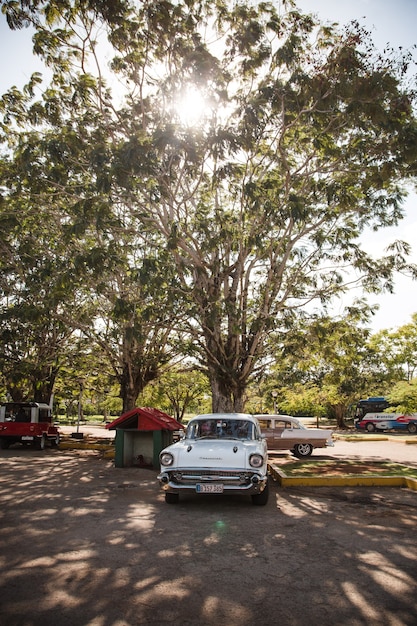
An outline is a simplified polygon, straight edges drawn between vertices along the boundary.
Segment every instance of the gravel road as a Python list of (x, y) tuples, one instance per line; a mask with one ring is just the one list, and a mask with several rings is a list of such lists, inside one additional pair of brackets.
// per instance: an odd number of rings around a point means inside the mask
[[(187, 496), (174, 506), (166, 504), (157, 484), (155, 470), (114, 467), (114, 463), (95, 451), (45, 449), (41, 451), (16, 447), (0, 451), (1, 474), (0, 479), (0, 624), (10, 626), (137, 626), (141, 625), (236, 626), (306, 626), (414, 626), (417, 622), (416, 582), (417, 576), (416, 528), (417, 522), (417, 492), (397, 488), (281, 488), (274, 482), (267, 507), (253, 507), (249, 498), (212, 496)], [(388, 458), (410, 451), (417, 457), (417, 448), (398, 442), (369, 442), (365, 445), (338, 442), (327, 454), (373, 455)]]

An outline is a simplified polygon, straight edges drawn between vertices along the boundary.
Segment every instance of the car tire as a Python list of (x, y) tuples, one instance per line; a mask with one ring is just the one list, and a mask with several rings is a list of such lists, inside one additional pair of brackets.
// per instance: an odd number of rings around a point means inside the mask
[(10, 445), (10, 441), (6, 438), (2, 438), (4, 437), (0, 438), (0, 449), (8, 449)]
[(177, 493), (172, 493), (168, 492), (166, 493), (165, 494), (165, 502), (168, 504), (177, 504), (179, 500), (179, 494)]
[(253, 504), (259, 506), (263, 506), (267, 504), (269, 497), (269, 480), (268, 480), (264, 489), (261, 493), (257, 494), (255, 494), (251, 496)]
[(376, 431), (375, 426), (373, 423), (369, 422), (370, 423), (366, 424), (366, 431), (371, 433), (372, 432)]
[(407, 427), (409, 433), (414, 434), (417, 432), (417, 424), (415, 423), (409, 423)]
[(298, 458), (306, 458), (311, 456), (313, 450), (313, 446), (311, 444), (307, 443), (299, 443), (301, 444), (296, 444), (293, 450), (293, 454)]

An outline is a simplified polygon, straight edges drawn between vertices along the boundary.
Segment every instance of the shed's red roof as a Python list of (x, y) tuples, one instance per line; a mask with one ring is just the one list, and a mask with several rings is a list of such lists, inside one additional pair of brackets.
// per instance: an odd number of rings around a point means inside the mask
[(183, 428), (183, 426), (173, 418), (167, 414), (155, 408), (143, 407), (137, 407), (125, 413), (106, 426), (109, 430), (118, 428), (127, 429), (136, 429), (141, 431), (164, 430), (175, 431)]

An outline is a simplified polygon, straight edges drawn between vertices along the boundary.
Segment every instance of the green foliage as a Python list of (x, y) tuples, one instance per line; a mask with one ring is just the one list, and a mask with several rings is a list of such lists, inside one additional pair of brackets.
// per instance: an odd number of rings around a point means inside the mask
[(305, 385), (295, 384), (292, 388), (280, 388), (277, 398), (277, 413), (297, 416), (307, 416), (324, 417), (326, 414), (326, 405), (329, 400), (329, 395), (314, 385)]
[[(289, 333), (306, 303), (327, 304), (354, 280), (366, 290), (392, 289), (395, 270), (406, 270), (408, 245), (400, 241), (374, 258), (359, 238), (364, 230), (396, 225), (402, 216), (404, 182), (416, 175), (415, 93), (404, 82), (410, 56), (396, 53), (377, 55), (367, 32), (354, 23), (343, 29), (321, 25), (288, 2), (281, 11), (269, 3), (195, 2), (107, 2), (92, 0), (53, 2), (4, 2), (2, 9), (13, 29), (30, 23), (34, 29), (34, 50), (52, 72), (51, 83), (41, 90), (40, 76), (34, 75), (22, 92), (14, 88), (0, 98), (0, 186), (0, 222), (5, 228), (1, 286), (4, 312), (27, 300), (40, 313), (47, 281), (45, 315), (88, 338), (105, 359), (119, 383), (124, 409), (134, 406), (137, 396), (182, 352), (193, 358), (210, 381), (214, 410), (242, 410), (248, 385), (262, 376), (270, 350), (269, 338)], [(383, 384), (391, 375), (391, 369), (378, 377), (372, 346), (355, 353), (365, 334), (322, 319), (306, 330), (312, 349), (303, 356), (296, 326), (285, 346), (285, 358), (296, 382), (336, 390), (340, 398), (338, 413), (360, 386)], [(195, 123), (183, 119), (177, 103), (181, 95), (197, 88), (208, 104)], [(311, 370), (289, 358), (291, 341), (301, 364), (310, 359)], [(26, 321), (23, 331), (37, 332), (36, 324)]]
[(417, 314), (413, 314), (411, 323), (402, 326), (395, 330), (384, 330), (374, 335), (371, 341), (371, 345), (382, 354), (382, 361), (383, 367), (395, 377), (399, 379), (405, 377), (409, 382), (413, 379), (415, 375), (417, 367)]
[(417, 413), (417, 378), (407, 382), (401, 381), (394, 385), (387, 396), (390, 404), (390, 411), (405, 413)]
[(158, 380), (148, 385), (139, 398), (140, 402), (143, 406), (155, 406), (165, 411), (173, 416), (179, 421), (183, 421), (185, 414), (190, 412), (199, 413), (203, 413), (210, 412), (210, 389), (207, 378), (200, 372), (192, 368), (181, 368), (177, 366), (169, 369), (162, 373)]
[[(367, 320), (360, 312), (360, 307), (350, 311), (344, 318), (338, 319), (321, 316), (314, 320), (307, 320), (282, 338), (281, 352), (276, 359), (277, 364), (272, 370), (272, 375), (266, 384), (267, 393), (272, 402), (272, 390), (278, 394), (277, 401), (280, 412), (301, 415), (308, 411), (310, 415), (326, 416), (336, 420), (339, 426), (343, 427), (348, 407), (362, 397), (377, 395), (388, 395), (392, 387), (404, 379), (404, 367), (408, 370), (413, 347), (416, 348), (417, 342), (411, 340), (413, 325), (406, 325), (393, 334), (387, 331), (371, 336), (369, 329), (362, 325)], [(399, 346), (407, 345), (408, 350), (400, 350)]]

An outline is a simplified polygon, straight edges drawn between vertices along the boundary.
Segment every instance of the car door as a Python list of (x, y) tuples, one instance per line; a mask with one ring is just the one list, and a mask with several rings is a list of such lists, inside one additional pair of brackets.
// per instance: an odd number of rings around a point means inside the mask
[(273, 420), (262, 416), (262, 418), (258, 418), (261, 430), (262, 435), (266, 440), (267, 444), (267, 448), (270, 450), (274, 449), (274, 441)]
[(282, 420), (277, 420), (277, 427), (276, 429), (279, 434), (280, 445), (280, 449), (287, 450), (292, 450), (297, 443), (300, 443), (300, 429), (290, 420), (280, 419)]
[(285, 432), (287, 421), (280, 419), (268, 418), (260, 420), (262, 433), (265, 435), (267, 441), (268, 449), (271, 450), (282, 450), (288, 449), (288, 445), (287, 441), (282, 438), (284, 430)]

